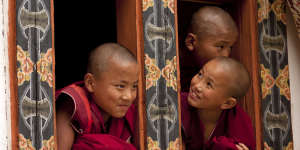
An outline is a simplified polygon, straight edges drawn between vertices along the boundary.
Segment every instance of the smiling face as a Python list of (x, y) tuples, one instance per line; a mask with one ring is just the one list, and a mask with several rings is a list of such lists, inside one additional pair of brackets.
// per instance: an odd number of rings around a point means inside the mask
[(233, 98), (229, 95), (228, 89), (230, 84), (232, 80), (229, 73), (225, 71), (224, 66), (220, 65), (218, 61), (213, 60), (208, 62), (208, 63), (204, 65), (203, 69), (201, 69), (199, 73), (194, 76), (192, 80), (188, 97), (188, 103), (192, 106), (199, 109), (211, 109), (216, 110), (229, 109), (224, 105), (228, 102), (226, 101)]
[(130, 61), (121, 61), (123, 62), (118, 61), (118, 57), (112, 57), (109, 61), (106, 71), (99, 73), (98, 77), (93, 77), (93, 85), (90, 91), (92, 94), (97, 105), (101, 108), (103, 112), (107, 117), (112, 116), (118, 118), (124, 117), (127, 111), (136, 98), (137, 93), (138, 75), (138, 66), (136, 62)]

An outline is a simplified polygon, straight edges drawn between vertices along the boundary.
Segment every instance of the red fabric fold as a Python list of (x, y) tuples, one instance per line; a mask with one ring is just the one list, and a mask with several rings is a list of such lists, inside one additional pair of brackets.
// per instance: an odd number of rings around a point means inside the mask
[(243, 111), (241, 107), (238, 105), (231, 109), (223, 111), (211, 136), (209, 140), (204, 144), (204, 127), (201, 121), (197, 116), (197, 109), (192, 107), (188, 104), (187, 99), (188, 93), (181, 93), (181, 109), (183, 133), (183, 140), (186, 144), (187, 150), (199, 150), (203, 149), (208, 150), (236, 150), (235, 145), (239, 143), (239, 142), (244, 144), (251, 150), (255, 150), (256, 146), (255, 145), (254, 130), (250, 118), (247, 113)]
[(132, 145), (114, 136), (106, 134), (84, 134), (77, 137), (76, 140), (73, 145), (72, 150), (136, 150), (136, 148)]
[(221, 136), (217, 137), (213, 137), (213, 139), (211, 141), (211, 146), (206, 149), (213, 150), (238, 150), (236, 146), (236, 144), (237, 144), (239, 143), (235, 140), (231, 138), (228, 138), (224, 136)]

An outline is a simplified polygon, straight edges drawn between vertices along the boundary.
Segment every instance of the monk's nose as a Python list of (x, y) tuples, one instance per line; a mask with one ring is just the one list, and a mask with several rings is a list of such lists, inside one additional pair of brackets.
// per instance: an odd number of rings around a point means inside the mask
[(197, 93), (200, 93), (202, 90), (201, 82), (199, 82), (199, 83), (195, 85), (195, 89)]
[(135, 98), (135, 93), (130, 90), (125, 90), (125, 92), (123, 94), (122, 98), (125, 100), (131, 100)]
[(231, 51), (231, 47), (227, 47), (228, 48), (224, 48), (222, 51), (221, 56), (229, 57), (227, 56), (229, 56)]

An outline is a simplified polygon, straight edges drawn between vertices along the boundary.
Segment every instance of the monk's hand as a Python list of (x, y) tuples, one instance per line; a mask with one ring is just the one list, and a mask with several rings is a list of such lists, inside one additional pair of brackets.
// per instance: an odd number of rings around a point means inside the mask
[(125, 141), (130, 144), (131, 144), (131, 137), (130, 137)]
[(249, 148), (247, 146), (242, 143), (237, 143), (239, 144), (236, 144), (237, 149), (240, 150), (249, 150)]

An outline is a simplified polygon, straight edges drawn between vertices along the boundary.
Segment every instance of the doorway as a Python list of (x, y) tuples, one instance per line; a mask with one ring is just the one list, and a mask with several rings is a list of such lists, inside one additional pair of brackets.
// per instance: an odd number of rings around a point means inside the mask
[(54, 0), (54, 12), (55, 46), (55, 58), (56, 64), (55, 69), (56, 89), (59, 89), (74, 82), (83, 80), (84, 75), (86, 71), (87, 58), (89, 51), (95, 48), (99, 45), (103, 43), (110, 42), (117, 42), (116, 21), (116, 5), (114, 0), (104, 1), (96, 1), (74, 2), (64, 1), (58, 0)]

